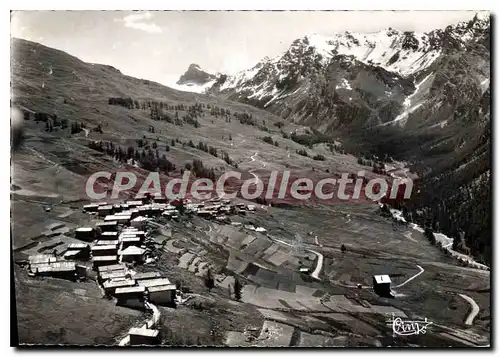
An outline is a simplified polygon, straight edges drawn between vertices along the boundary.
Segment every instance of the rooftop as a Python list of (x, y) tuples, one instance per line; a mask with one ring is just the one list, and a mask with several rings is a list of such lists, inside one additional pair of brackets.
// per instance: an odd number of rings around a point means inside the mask
[(160, 278), (161, 277), (161, 273), (157, 272), (147, 272), (143, 273), (137, 273), (132, 277), (137, 280), (144, 279)]
[(168, 284), (170, 285), (165, 285), (153, 286), (147, 287), (148, 291), (151, 292), (167, 291), (176, 290), (176, 286), (172, 284)]
[(122, 237), (121, 240), (123, 242), (140, 242), (141, 240), (141, 238), (140, 237), (132, 236), (124, 236), (126, 237)]
[(108, 280), (103, 283), (103, 287), (106, 288), (115, 288), (122, 287), (133, 286), (135, 285), (135, 281), (134, 280), (130, 280), (124, 279), (126, 280)]
[(81, 228), (77, 228), (76, 231), (79, 232), (92, 232), (93, 230), (93, 228), (91, 227), (79, 227)]
[(159, 332), (158, 330), (149, 329), (145, 328), (134, 328), (136, 327), (129, 329), (129, 334), (132, 335), (137, 335), (155, 338), (158, 336)]
[(99, 273), (104, 272), (116, 270), (124, 269), (124, 265), (119, 264), (115, 264), (113, 265), (103, 266), (98, 268), (98, 271)]
[(137, 284), (141, 286), (149, 287), (158, 286), (171, 285), (171, 283), (169, 279), (167, 278), (157, 278), (155, 279), (151, 279), (137, 280)]
[(100, 226), (112, 226), (117, 225), (117, 222), (115, 221), (109, 221), (105, 222), (99, 222), (95, 225), (99, 227)]
[(94, 243), (96, 246), (109, 245), (118, 245), (119, 241), (117, 240), (99, 240)]
[(144, 203), (140, 200), (134, 200), (132, 201), (126, 201), (126, 204), (131, 205), (141, 205)]
[(134, 293), (144, 293), (146, 288), (143, 286), (133, 286), (129, 287), (124, 287), (116, 288), (115, 293), (117, 295), (121, 294)]
[(29, 258), (29, 263), (32, 264), (39, 264), (43, 263), (56, 262), (57, 260), (56, 256), (44, 254), (39, 254), (41, 255), (37, 255), (31, 256)]
[(127, 271), (124, 269), (120, 270), (106, 271), (100, 273), (100, 277), (105, 280), (108, 279), (112, 279), (120, 277), (124, 277), (127, 275)]
[(377, 284), (385, 283), (391, 283), (391, 279), (390, 279), (389, 275), (375, 275), (374, 278)]
[(138, 247), (132, 246), (130, 246), (125, 249), (119, 252), (119, 255), (141, 255), (146, 251), (143, 249)]
[(74, 250), (79, 249), (85, 249), (89, 247), (87, 244), (81, 243), (73, 243), (68, 246), (68, 249)]
[(39, 264), (35, 266), (32, 270), (34, 271), (38, 271), (39, 273), (44, 272), (57, 272), (72, 271), (76, 269), (76, 264), (73, 262), (53, 262), (55, 263), (45, 264)]
[(63, 255), (66, 259), (66, 257), (71, 257), (76, 256), (82, 252), (79, 250), (70, 250), (66, 251)]
[(89, 203), (91, 204), (84, 205), (83, 208), (90, 208), (99, 207), (99, 204), (97, 203)]
[(99, 206), (98, 209), (99, 211), (112, 210), (113, 206), (111, 205), (101, 205), (103, 206)]
[(107, 221), (117, 221), (117, 222), (126, 220), (130, 220), (131, 216), (132, 215), (107, 215), (104, 220)]
[(91, 259), (94, 261), (117, 261), (117, 259), (118, 259), (116, 255), (113, 255), (109, 256), (96, 256)]
[(117, 246), (116, 245), (108, 244), (106, 245), (96, 245), (91, 248), (92, 251), (109, 250), (116, 250), (117, 248)]

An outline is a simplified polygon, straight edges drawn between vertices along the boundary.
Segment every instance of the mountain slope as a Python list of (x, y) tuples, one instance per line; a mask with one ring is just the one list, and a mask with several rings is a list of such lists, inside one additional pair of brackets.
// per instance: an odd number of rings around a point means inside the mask
[[(168, 172), (176, 175), (195, 159), (202, 161), (204, 166), (218, 173), (238, 168), (245, 176), (250, 169), (259, 169), (267, 162), (266, 170), (276, 169), (315, 170), (323, 172), (332, 164), (341, 172), (357, 172), (362, 168), (353, 157), (348, 158), (323, 146), (308, 150), (310, 158), (297, 153), (303, 146), (281, 135), (281, 131), (292, 132), (304, 127), (290, 123), (284, 123), (280, 117), (252, 106), (207, 95), (178, 91), (151, 81), (126, 76), (111, 66), (86, 63), (63, 52), (24, 40), (14, 39), (12, 43), (12, 105), (24, 111), (25, 140), (16, 154), (15, 166), (18, 174), (13, 175), (14, 184), (28, 190), (74, 198), (83, 195), (84, 181), (87, 175), (102, 170), (116, 171), (119, 167), (136, 168), (122, 159), (153, 157), (157, 162), (163, 157), (176, 167)], [(41, 168), (32, 165), (33, 157), (43, 163)], [(322, 155), (328, 160), (322, 161), (313, 160), (314, 155)], [(272, 137), (273, 145), (266, 143), (263, 137)], [(112, 147), (112, 156), (100, 148)], [(93, 142), (103, 143), (96, 148), (90, 147)], [(215, 151), (209, 152), (205, 150), (209, 144)], [(257, 151), (260, 161), (252, 160)], [(144, 162), (149, 170), (152, 162)], [(57, 183), (52, 179), (56, 171)]]
[(445, 232), (457, 236), (458, 226), (465, 230), (469, 245), (488, 262), (491, 236), (489, 199), (490, 185), (490, 26), (490, 17), (476, 15), (469, 21), (422, 34), (391, 29), (371, 34), (342, 33), (327, 37), (314, 35), (295, 40), (285, 53), (272, 59), (265, 58), (254, 67), (233, 76), (219, 76), (210, 93), (265, 109), (294, 123), (305, 125), (330, 138), (340, 140), (348, 151), (360, 155), (384, 157), (390, 156), (413, 163), (413, 169), (419, 173), (426, 191), (412, 201), (413, 210), (428, 206), (432, 211), (427, 220), (439, 221)]
[[(466, 47), (472, 43), (485, 43), (489, 37), (489, 19), (476, 17), (469, 22), (464, 22), (425, 34), (398, 31), (393, 29), (369, 34), (343, 33), (328, 37), (314, 35), (295, 40), (285, 53), (273, 59), (265, 58), (254, 67), (233, 76), (220, 75), (209, 92), (260, 107), (296, 122), (307, 122), (309, 112), (301, 112), (303, 101), (310, 102), (309, 106), (317, 106), (321, 104), (315, 102), (321, 94), (317, 89), (325, 81), (334, 86), (333, 90), (351, 89), (359, 94), (396, 103), (390, 104), (379, 117), (378, 123), (373, 121), (374, 116), (369, 116), (367, 126), (374, 125), (395, 120), (406, 111), (410, 114), (417, 108), (407, 105), (406, 98), (401, 98), (391, 90), (393, 81), (408, 80), (405, 95), (410, 95), (413, 90), (411, 83), (415, 86), (435, 63), (455, 52), (464, 51)], [(356, 76), (361, 69), (366, 72), (385, 73), (376, 79)], [(327, 128), (333, 119), (327, 118), (325, 123), (317, 123)], [(402, 111), (396, 111), (398, 102)], [(333, 93), (327, 93), (329, 99)], [(332, 69), (336, 69), (336, 73), (332, 73)]]

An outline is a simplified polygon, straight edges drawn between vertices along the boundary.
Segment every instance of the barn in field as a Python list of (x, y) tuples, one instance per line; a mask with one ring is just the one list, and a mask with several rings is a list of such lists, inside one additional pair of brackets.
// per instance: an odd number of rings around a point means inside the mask
[(391, 280), (389, 276), (390, 275), (376, 275), (374, 276), (373, 277), (373, 288), (376, 294), (382, 297), (393, 297), (392, 293), (391, 292)]

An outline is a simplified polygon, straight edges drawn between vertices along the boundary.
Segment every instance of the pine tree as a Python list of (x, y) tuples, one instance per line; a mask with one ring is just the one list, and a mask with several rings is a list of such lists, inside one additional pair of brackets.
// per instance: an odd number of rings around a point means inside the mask
[(208, 289), (210, 293), (211, 289), (215, 287), (215, 281), (213, 275), (211, 271), (211, 269), (208, 269), (206, 274), (205, 281), (205, 285)]
[(243, 287), (238, 278), (238, 277), (235, 278), (234, 289), (234, 295), (236, 300), (239, 301), (241, 300), (242, 287)]

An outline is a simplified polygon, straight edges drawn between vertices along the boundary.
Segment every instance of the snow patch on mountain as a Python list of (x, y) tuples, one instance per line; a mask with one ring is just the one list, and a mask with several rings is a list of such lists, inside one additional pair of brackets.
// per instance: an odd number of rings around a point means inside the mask
[(481, 86), (481, 91), (483, 95), (488, 88), (489, 88), (490, 84), (490, 78), (485, 78), (487, 79), (482, 80), (480, 84)]
[(397, 116), (394, 120), (378, 125), (379, 126), (384, 126), (391, 125), (397, 123), (404, 125), (408, 116), (414, 112), (426, 102), (422, 98), (429, 90), (432, 83), (433, 73), (428, 74), (428, 75), (415, 85), (415, 91), (409, 96), (405, 99), (403, 103), (404, 109), (402, 113)]
[(352, 90), (352, 88), (347, 79), (343, 78), (342, 79), (340, 83), (336, 85), (336, 89), (343, 89)]
[(440, 49), (432, 49), (430, 41), (429, 35), (422, 33), (405, 33), (395, 30), (390, 29), (388, 30), (364, 34), (347, 32), (328, 37), (315, 34), (306, 37), (307, 42), (316, 49), (317, 53), (321, 54), (325, 62), (335, 54), (351, 55), (363, 63), (382, 67), (388, 71), (397, 73), (403, 76), (408, 76), (429, 67), (432, 63), (439, 55), (441, 51)]
[(184, 84), (180, 84), (174, 83), (175, 84), (170, 84), (169, 87), (174, 89), (187, 92), (200, 93), (206, 93), (208, 90), (210, 88), (215, 84), (216, 80), (212, 80), (204, 84), (188, 83)]
[(259, 71), (261, 67), (259, 64), (254, 67), (250, 69), (241, 71), (237, 73), (233, 76), (228, 76), (228, 79), (221, 85), (220, 90), (222, 91), (226, 89), (237, 87), (241, 85), (247, 81), (250, 81)]

